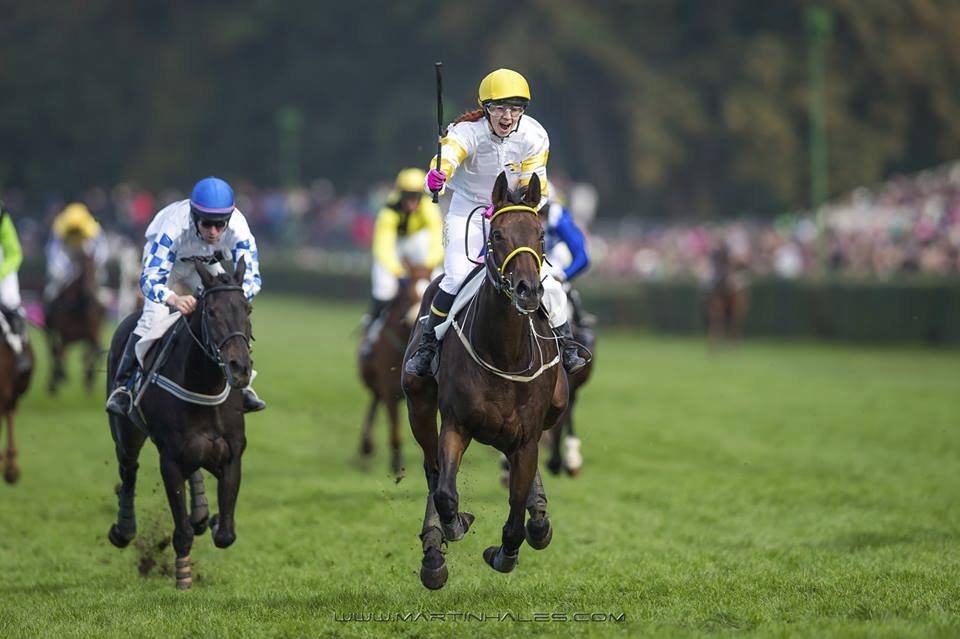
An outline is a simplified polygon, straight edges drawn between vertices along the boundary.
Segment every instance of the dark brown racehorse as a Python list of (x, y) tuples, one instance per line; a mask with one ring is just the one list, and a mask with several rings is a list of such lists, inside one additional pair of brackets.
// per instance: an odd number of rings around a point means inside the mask
[(29, 386), (33, 369), (33, 352), (29, 343), (25, 343), (23, 347), (29, 355), (31, 365), (25, 372), (17, 373), (16, 368), (16, 355), (7, 342), (5, 337), (0, 333), (0, 431), (5, 420), (7, 426), (7, 447), (5, 453), (0, 454), (0, 463), (3, 467), (4, 479), (8, 484), (15, 484), (20, 479), (20, 470), (17, 460), (18, 451), (15, 440), (14, 416), (19, 399), (26, 391)]
[(705, 298), (705, 305), (710, 347), (717, 347), (722, 340), (728, 340), (736, 344), (741, 339), (743, 326), (749, 306), (749, 294), (745, 276), (737, 271), (736, 266), (726, 247), (722, 246), (713, 252), (711, 258), (713, 265), (713, 276), (707, 287)]
[(92, 256), (84, 255), (80, 259), (80, 272), (44, 309), (46, 334), (52, 357), (51, 375), (48, 384), (48, 391), (52, 394), (56, 392), (58, 385), (66, 380), (64, 357), (66, 346), (74, 342), (82, 342), (86, 345), (84, 379), (87, 392), (92, 392), (95, 378), (95, 367), (101, 353), (101, 332), (106, 310), (98, 298), (98, 287), (94, 262)]
[(398, 407), (399, 401), (403, 399), (400, 376), (403, 357), (422, 297), (421, 292), (429, 281), (430, 270), (424, 267), (412, 267), (395, 297), (385, 309), (383, 318), (372, 320), (382, 322), (382, 326), (368, 353), (359, 355), (359, 367), (362, 380), (371, 393), (371, 399), (364, 420), (360, 448), (360, 456), (367, 457), (372, 455), (374, 448), (372, 433), (377, 408), (382, 403), (387, 409), (389, 424), (389, 438), (391, 450), (391, 471), (399, 475), (404, 469), (401, 447)]
[[(421, 536), (424, 552), (420, 574), (423, 585), (434, 590), (443, 587), (448, 575), (441, 545), (461, 539), (474, 519), (470, 513), (460, 512), (456, 478), (463, 454), (472, 439), (492, 446), (506, 455), (510, 463), (509, 516), (503, 529), (501, 546), (486, 548), (483, 559), (498, 572), (510, 572), (517, 563), (519, 548), (525, 538), (536, 549), (545, 548), (553, 537), (542, 483), (538, 469), (538, 444), (542, 431), (555, 425), (568, 404), (567, 379), (559, 362), (559, 352), (547, 319), (538, 311), (544, 291), (539, 277), (543, 250), (543, 224), (534, 208), (540, 200), (540, 181), (535, 175), (518, 206), (508, 192), (506, 174), (500, 173), (491, 195), (496, 211), (491, 220), (484, 268), (488, 276), (471, 304), (458, 318), (473, 355), (452, 327), (443, 343), (436, 378), (402, 374), (412, 431), (423, 451), (428, 493)], [(426, 315), (439, 284), (436, 280), (425, 293), (420, 315)], [(419, 323), (408, 346), (405, 361), (414, 353), (422, 327)], [(531, 515), (525, 530), (525, 507)], [(438, 409), (441, 420), (439, 434), (436, 421)]]
[[(173, 545), (176, 552), (177, 588), (189, 588), (193, 582), (189, 555), (195, 533), (202, 534), (208, 525), (208, 510), (200, 469), (205, 469), (218, 479), (218, 501), (220, 512), (209, 519), (215, 545), (224, 549), (236, 541), (234, 514), (241, 476), (241, 459), (246, 443), (241, 391), (250, 382), (252, 367), (249, 342), (251, 338), (250, 305), (241, 287), (245, 264), (241, 258), (233, 276), (210, 274), (204, 266), (197, 265), (204, 288), (194, 313), (178, 322), (169, 358), (157, 371), (167, 379), (194, 393), (212, 397), (228, 391), (225, 401), (216, 405), (203, 405), (182, 400), (156, 384), (147, 387), (139, 405), (150, 436), (160, 452), (160, 468), (174, 522)], [(119, 509), (117, 522), (110, 527), (108, 538), (116, 547), (124, 548), (136, 534), (134, 496), (139, 454), (146, 436), (130, 419), (111, 416), (109, 420), (118, 460), (121, 485), (118, 494)], [(138, 315), (131, 315), (122, 322), (114, 335), (108, 359), (108, 396), (112, 389), (114, 373), (125, 344), (138, 319)], [(185, 505), (185, 483), (189, 478), (192, 496), (190, 513)]]
[[(549, 470), (555, 475), (565, 472), (573, 477), (580, 473), (581, 467), (577, 465), (571, 465), (570, 460), (564, 458), (562, 448), (567, 438), (576, 438), (573, 415), (579, 389), (585, 385), (591, 376), (595, 361), (596, 347), (596, 340), (594, 332), (589, 327), (583, 326), (575, 314), (571, 319), (575, 340), (581, 344), (593, 354), (585, 367), (568, 377), (570, 388), (569, 408), (561, 419), (559, 427), (551, 430), (545, 436), (549, 437), (550, 450), (551, 454), (547, 464)], [(574, 309), (579, 308), (571, 302), (569, 308)]]

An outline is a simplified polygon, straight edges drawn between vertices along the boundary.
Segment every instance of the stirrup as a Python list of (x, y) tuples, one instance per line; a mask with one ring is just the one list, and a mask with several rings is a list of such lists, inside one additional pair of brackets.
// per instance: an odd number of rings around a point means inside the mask
[[(113, 390), (108, 398), (106, 405), (106, 411), (109, 413), (119, 417), (127, 417), (133, 405), (133, 396), (131, 391), (125, 385), (119, 385)], [(126, 409), (119, 403), (123, 401), (123, 397), (127, 397), (127, 404)]]
[(265, 409), (267, 405), (256, 393), (252, 388), (247, 388), (242, 391), (243, 401), (243, 413), (257, 412)]

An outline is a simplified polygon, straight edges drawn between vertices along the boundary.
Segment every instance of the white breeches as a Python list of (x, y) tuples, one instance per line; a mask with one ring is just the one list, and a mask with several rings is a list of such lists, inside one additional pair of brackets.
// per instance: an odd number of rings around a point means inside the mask
[[(396, 246), (397, 257), (402, 263), (404, 259), (415, 265), (424, 265), (431, 249), (429, 231), (425, 229), (408, 236), (398, 239)], [(374, 260), (372, 268), (372, 296), (378, 301), (388, 301), (394, 298), (398, 292), (398, 277), (378, 261)], [(435, 270), (434, 276), (440, 273)]]
[[(445, 250), (444, 255), (444, 276), (439, 287), (449, 294), (456, 294), (465, 278), (476, 266), (466, 255), (477, 261), (482, 261), (481, 252), (485, 244), (483, 218), (480, 210), (470, 218), (469, 231), (467, 231), (467, 221), (472, 205), (454, 195), (450, 208), (444, 220), (443, 237)], [(559, 327), (567, 321), (567, 298), (560, 283), (549, 274), (549, 267), (544, 263), (541, 275), (544, 292), (542, 304), (549, 318), (551, 327)], [(466, 210), (456, 210), (462, 202)]]
[(18, 274), (13, 271), (0, 282), (0, 305), (8, 309), (18, 309), (21, 305), (21, 299), (19, 285)]
[(170, 307), (165, 304), (155, 302), (145, 298), (141, 316), (133, 333), (141, 337), (147, 334), (157, 321), (161, 320), (169, 315), (171, 311)]

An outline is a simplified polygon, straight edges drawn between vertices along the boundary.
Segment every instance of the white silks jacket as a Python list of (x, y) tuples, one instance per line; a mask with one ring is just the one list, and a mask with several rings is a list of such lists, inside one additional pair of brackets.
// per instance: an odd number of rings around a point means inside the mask
[(147, 229), (140, 286), (145, 297), (152, 302), (162, 305), (173, 292), (170, 286), (180, 284), (191, 290), (201, 285), (193, 263), (198, 261), (208, 265), (212, 272), (222, 272), (224, 262), (235, 266), (243, 257), (246, 265), (242, 286), (247, 299), (252, 299), (262, 287), (257, 246), (246, 220), (239, 209), (235, 209), (227, 226), (216, 243), (208, 244), (199, 236), (191, 216), (189, 200), (182, 200), (169, 205), (158, 213)]
[[(546, 166), (549, 154), (549, 137), (544, 128), (532, 117), (523, 114), (517, 128), (505, 138), (501, 139), (492, 132), (486, 118), (473, 122), (462, 122), (449, 126), (446, 137), (441, 139), (441, 168), (448, 177), (446, 185), (453, 192), (449, 213), (466, 215), (476, 206), (489, 204), (495, 180), (501, 172), (505, 172), (511, 190), (528, 185), (534, 172), (539, 176), (542, 192), (541, 204), (546, 201)], [(436, 167), (436, 156), (429, 166)]]

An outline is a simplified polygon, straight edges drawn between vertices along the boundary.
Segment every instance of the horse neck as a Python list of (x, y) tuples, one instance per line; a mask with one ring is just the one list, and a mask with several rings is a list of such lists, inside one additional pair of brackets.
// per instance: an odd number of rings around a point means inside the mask
[(202, 323), (201, 308), (199, 305), (188, 319), (188, 325), (190, 330), (197, 339), (195, 340), (186, 329), (182, 329), (175, 349), (168, 364), (177, 373), (178, 379), (174, 380), (192, 391), (209, 394), (214, 394), (222, 390), (225, 377), (219, 366), (208, 356), (197, 341), (203, 339), (202, 332)]
[(468, 324), (469, 335), (475, 350), (483, 359), (504, 370), (513, 370), (526, 365), (530, 355), (530, 338), (528, 318), (518, 313), (507, 296), (499, 292), (490, 284), (489, 280), (485, 280), (477, 295), (472, 327)]

